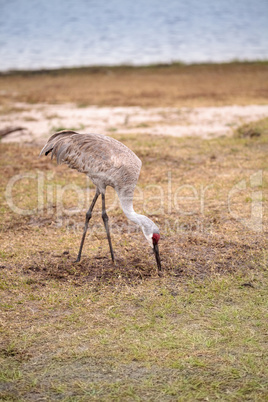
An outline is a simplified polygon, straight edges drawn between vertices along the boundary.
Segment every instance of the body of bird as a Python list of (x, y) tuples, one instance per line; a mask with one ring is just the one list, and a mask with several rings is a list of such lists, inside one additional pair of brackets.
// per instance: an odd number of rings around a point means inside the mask
[(92, 211), (99, 195), (102, 194), (102, 216), (105, 226), (109, 243), (112, 259), (114, 261), (114, 257), (108, 223), (108, 218), (105, 208), (105, 193), (107, 185), (113, 187), (117, 193), (123, 210), (127, 218), (139, 225), (150, 245), (153, 247), (159, 271), (161, 270), (161, 266), (158, 247), (158, 243), (160, 236), (158, 227), (148, 217), (136, 213), (133, 208), (133, 195), (139, 176), (142, 164), (137, 155), (122, 143), (110, 137), (99, 134), (80, 134), (73, 131), (61, 131), (51, 136), (46, 144), (41, 151), (40, 155), (51, 153), (51, 158), (56, 157), (58, 164), (67, 164), (70, 168), (75, 169), (87, 175), (96, 187), (96, 193), (88, 212), (86, 218), (85, 226), (77, 261), (80, 260), (84, 241)]

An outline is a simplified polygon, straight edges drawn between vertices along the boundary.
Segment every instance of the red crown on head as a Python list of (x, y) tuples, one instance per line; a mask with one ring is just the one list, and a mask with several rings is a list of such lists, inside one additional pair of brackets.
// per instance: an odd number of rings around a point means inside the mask
[(160, 238), (160, 234), (154, 233), (152, 237), (153, 243), (155, 246), (157, 244)]

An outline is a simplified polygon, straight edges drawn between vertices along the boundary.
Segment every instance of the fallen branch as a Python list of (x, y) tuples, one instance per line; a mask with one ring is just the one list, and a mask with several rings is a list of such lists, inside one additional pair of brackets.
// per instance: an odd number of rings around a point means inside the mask
[(0, 138), (2, 138), (14, 132), (19, 131), (25, 130), (25, 128), (23, 127), (10, 127), (0, 130)]

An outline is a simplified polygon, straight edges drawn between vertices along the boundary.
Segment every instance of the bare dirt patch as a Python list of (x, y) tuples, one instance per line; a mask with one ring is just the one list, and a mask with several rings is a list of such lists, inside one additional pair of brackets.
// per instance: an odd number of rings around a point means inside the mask
[(185, 108), (152, 108), (130, 107), (89, 107), (79, 108), (74, 105), (20, 105), (26, 112), (14, 112), (0, 115), (0, 125), (3, 131), (15, 125), (21, 129), (5, 136), (1, 142), (32, 142), (41, 144), (50, 134), (63, 129), (70, 129), (80, 132), (94, 132), (108, 135), (119, 134), (136, 134), (166, 135), (180, 137), (198, 137), (206, 139), (218, 137), (224, 135), (232, 135), (233, 131), (243, 124), (255, 121), (268, 116), (268, 105), (227, 106), (215, 107)]
[[(102, 284), (113, 285), (123, 284), (134, 285), (151, 278), (157, 278), (157, 270), (153, 255), (149, 250), (135, 242), (133, 246), (124, 251), (118, 247), (115, 265), (102, 249), (96, 254), (89, 256), (85, 246), (85, 254), (80, 263), (75, 263), (76, 254), (70, 254), (67, 249), (60, 254), (54, 251), (48, 252), (39, 251), (38, 253), (22, 262), (14, 265), (9, 265), (5, 268), (21, 271), (34, 284), (43, 286), (52, 279), (63, 282), (71, 282), (79, 286), (91, 283), (92, 285), (97, 287)], [(176, 281), (188, 278), (203, 279), (211, 275), (231, 273), (240, 270), (254, 269), (256, 265), (256, 259), (261, 250), (261, 242), (258, 248), (242, 244), (230, 242), (228, 243), (213, 239), (200, 239), (192, 235), (186, 235), (175, 241), (161, 241), (163, 272), (165, 277), (176, 277)], [(241, 255), (245, 256), (241, 265)]]

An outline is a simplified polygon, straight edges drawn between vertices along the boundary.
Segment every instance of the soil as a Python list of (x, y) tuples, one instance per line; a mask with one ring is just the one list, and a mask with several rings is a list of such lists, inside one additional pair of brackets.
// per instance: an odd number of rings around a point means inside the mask
[(198, 137), (206, 139), (228, 135), (232, 135), (234, 129), (245, 123), (255, 121), (268, 115), (268, 105), (226, 106), (213, 107), (175, 108), (111, 107), (103, 107), (91, 106), (80, 108), (73, 104), (55, 105), (47, 105), (43, 104), (33, 105), (19, 103), (14, 105), (14, 112), (0, 115), (0, 128), (8, 130), (11, 126), (21, 129), (7, 135), (2, 139), (2, 143), (13, 142), (43, 144), (50, 134), (63, 129), (71, 129), (80, 132), (94, 132), (108, 135), (117, 134), (139, 134), (166, 135), (180, 137)]

